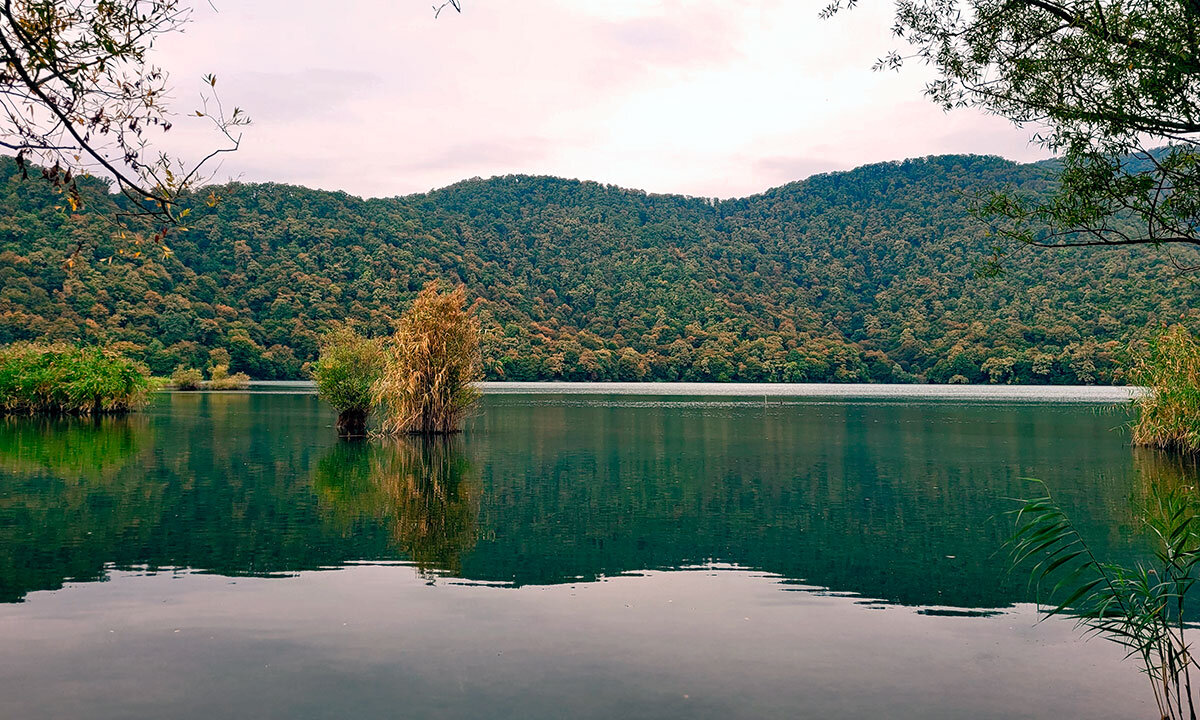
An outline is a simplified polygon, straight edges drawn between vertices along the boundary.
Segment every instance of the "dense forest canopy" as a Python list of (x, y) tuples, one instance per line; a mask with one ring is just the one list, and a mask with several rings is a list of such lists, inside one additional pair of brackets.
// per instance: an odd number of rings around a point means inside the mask
[[(1020, 250), (1017, 262), (1000, 278), (977, 278), (973, 270), (998, 241), (971, 212), (972, 199), (998, 186), (1052, 193), (1057, 169), (1050, 164), (1021, 165), (991, 156), (939, 156), (819, 175), (743, 199), (723, 200), (652, 194), (590, 182), (525, 176), (473, 179), (421, 195), (373, 200), (279, 184), (233, 184), (213, 189), (222, 199), (211, 209), (198, 197), (190, 227), (174, 235), (169, 253), (114, 238), (110, 220), (116, 201), (97, 180), (86, 183), (84, 206), (76, 211), (48, 186), (23, 179), (14, 161), (0, 164), (0, 342), (43, 338), (115, 343), (159, 374), (209, 364), (211, 351), (228, 351), (232, 369), (263, 379), (303, 378), (326, 329), (349, 322), (367, 335), (382, 336), (430, 278), (463, 284), (479, 304), (489, 379), (756, 381), (880, 381), (1086, 383), (1123, 382), (1121, 364), (1129, 342), (1175, 322), (1196, 323), (1197, 278), (1174, 271), (1155, 249)], [(75, 246), (85, 248), (70, 269), (62, 261)]]

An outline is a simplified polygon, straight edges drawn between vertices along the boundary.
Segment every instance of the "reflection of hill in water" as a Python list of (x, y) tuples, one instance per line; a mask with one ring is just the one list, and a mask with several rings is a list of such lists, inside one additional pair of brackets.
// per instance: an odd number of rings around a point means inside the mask
[[(1021, 476), (1045, 477), (1101, 551), (1127, 555), (1132, 539), (1130, 504), (1147, 476), (1186, 471), (1129, 449), (1113, 429), (1123, 418), (1080, 407), (831, 404), (763, 407), (725, 405), (610, 407), (491, 397), (473, 432), (447, 443), (339, 443), (330, 435), (331, 417), (309, 396), (175, 395), (135, 422), (79, 426), (65, 442), (60, 431), (15, 420), (0, 425), (0, 597), (15, 601), (31, 590), (57, 588), (65, 578), (96, 579), (106, 566), (191, 567), (224, 574), (277, 574), (337, 565), (352, 560), (409, 559), (425, 572), (517, 584), (568, 582), (648, 568), (668, 568), (714, 560), (757, 568), (816, 585), (899, 603), (995, 608), (1027, 598), (1024, 575), (1006, 576), (1001, 544), (1010, 531), (1002, 498), (1028, 493)], [(105, 469), (96, 476), (82, 471), (75, 459), (90, 451)]]

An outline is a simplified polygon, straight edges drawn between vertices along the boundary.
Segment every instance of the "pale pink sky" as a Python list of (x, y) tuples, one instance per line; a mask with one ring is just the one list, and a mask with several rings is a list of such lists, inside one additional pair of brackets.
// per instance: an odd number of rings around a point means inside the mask
[[(429, 0), (254, 0), (212, 0), (217, 9), (198, 1), (187, 32), (161, 40), (154, 59), (171, 72), (179, 112), (195, 108), (201, 74), (217, 73), (223, 101), (244, 107), (254, 119), (240, 152), (226, 160), (217, 179), (287, 182), (367, 196), (389, 196), (427, 190), (473, 176), (531, 173), (595, 180), (657, 192), (726, 197), (750, 194), (821, 171), (844, 169), (871, 162), (942, 153), (989, 153), (1025, 161), (1047, 156), (1027, 141), (1030, 133), (974, 111), (943, 112), (920, 94), (929, 70), (915, 65), (900, 73), (871, 71), (873, 60), (894, 46), (888, 0), (865, 0), (863, 7), (825, 22), (816, 17), (826, 0), (770, 0), (734, 3), (711, 0), (466, 0), (462, 15), (449, 10), (435, 21)], [(215, 143), (187, 121), (170, 133), (168, 147), (192, 155)]]

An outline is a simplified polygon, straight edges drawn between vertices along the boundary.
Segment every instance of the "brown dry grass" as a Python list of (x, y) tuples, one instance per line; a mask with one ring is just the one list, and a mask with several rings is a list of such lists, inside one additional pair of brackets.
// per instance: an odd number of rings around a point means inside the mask
[(420, 292), (412, 307), (401, 317), (391, 343), (386, 346), (383, 373), (371, 388), (375, 404), (382, 406), (382, 432), (386, 434), (447, 434), (457, 432), (478, 397), (474, 383), (482, 378), (479, 321), (467, 306), (465, 288), (461, 286), (449, 293), (441, 293), (436, 282), (431, 282)]
[(1132, 429), (1134, 443), (1138, 445), (1191, 453), (1200, 452), (1200, 343), (1186, 328), (1177, 325), (1169, 329), (1146, 347), (1134, 367), (1130, 378), (1152, 391), (1139, 402), (1140, 414)]

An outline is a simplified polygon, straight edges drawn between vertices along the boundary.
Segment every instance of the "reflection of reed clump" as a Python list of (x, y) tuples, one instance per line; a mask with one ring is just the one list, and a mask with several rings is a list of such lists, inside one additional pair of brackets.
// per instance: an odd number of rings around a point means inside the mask
[(474, 547), (479, 503), (479, 490), (460, 438), (436, 437), (432, 438), (412, 437), (387, 441), (383, 443), (339, 443), (318, 465), (314, 485), (321, 498), (322, 512), (343, 535), (371, 532), (373, 528), (384, 527), (395, 548), (410, 558), (422, 574), (460, 573), (462, 554)]
[(47, 472), (73, 483), (79, 480), (104, 480), (114, 477), (131, 462), (148, 443), (149, 429), (143, 418), (101, 416), (85, 419), (73, 417), (22, 417), (0, 416), (0, 469), (23, 474)]
[(1163, 451), (1150, 448), (1135, 448), (1133, 452), (1133, 461), (1136, 472), (1135, 493), (1135, 506), (1142, 507), (1151, 496), (1154, 489), (1164, 490), (1185, 487), (1197, 488), (1200, 481), (1200, 456), (1196, 456)]
[(0, 602), (18, 601), (30, 590), (60, 588), (64, 579), (93, 580), (103, 577), (105, 564), (120, 559), (114, 549), (125, 543), (131, 547), (145, 547), (152, 525), (163, 516), (164, 483), (147, 482), (139, 467), (153, 456), (153, 437), (145, 416), (117, 417), (0, 417)]

